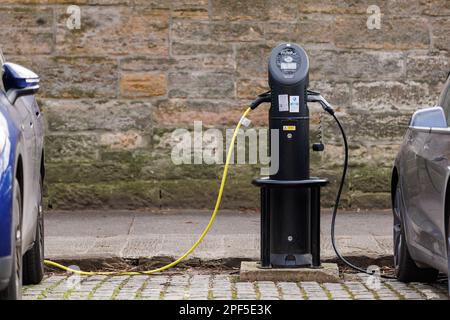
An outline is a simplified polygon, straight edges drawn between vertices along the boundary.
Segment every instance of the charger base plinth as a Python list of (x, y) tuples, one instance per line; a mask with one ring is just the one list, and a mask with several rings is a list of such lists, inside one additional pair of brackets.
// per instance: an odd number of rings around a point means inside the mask
[(312, 268), (308, 267), (296, 268), (262, 268), (260, 262), (254, 261), (241, 261), (240, 276), (240, 281), (263, 281), (286, 282), (306, 282), (329, 283), (336, 283), (340, 281), (339, 274), (339, 269), (337, 263), (322, 263), (320, 267), (316, 267)]

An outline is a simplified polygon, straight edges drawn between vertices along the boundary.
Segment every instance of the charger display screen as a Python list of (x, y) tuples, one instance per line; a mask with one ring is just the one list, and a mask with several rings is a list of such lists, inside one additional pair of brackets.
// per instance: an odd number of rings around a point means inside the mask
[(298, 53), (293, 47), (287, 47), (282, 50), (279, 53), (276, 60), (277, 65), (282, 72), (285, 78), (293, 78), (295, 73), (300, 66), (300, 57)]
[(287, 63), (288, 62), (283, 62), (280, 64), (280, 68), (283, 70), (296, 70), (297, 68), (297, 63), (293, 62)]

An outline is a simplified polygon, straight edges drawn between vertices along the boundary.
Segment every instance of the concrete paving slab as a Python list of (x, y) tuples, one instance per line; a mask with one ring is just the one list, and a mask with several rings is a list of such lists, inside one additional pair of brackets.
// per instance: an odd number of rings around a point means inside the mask
[(50, 211), (45, 214), (46, 232), (46, 236), (84, 237), (88, 237), (93, 236), (97, 238), (108, 237), (115, 237), (113, 236), (128, 234), (130, 229), (133, 224), (133, 220), (136, 212), (130, 211)]
[[(45, 217), (46, 231), (46, 258), (53, 259), (134, 258), (178, 257), (193, 245), (209, 221), (211, 212), (207, 210), (168, 210), (146, 211), (53, 211), (47, 212)], [(259, 260), (260, 233), (259, 213), (221, 210), (211, 231), (191, 257), (210, 260), (233, 259)], [(375, 258), (392, 254), (392, 219), (390, 211), (368, 211), (366, 212), (343, 212), (338, 215), (336, 232), (338, 246), (345, 256), (365, 256)], [(323, 259), (335, 258), (329, 235), (331, 216), (328, 210), (322, 213), (322, 229), (321, 254)]]

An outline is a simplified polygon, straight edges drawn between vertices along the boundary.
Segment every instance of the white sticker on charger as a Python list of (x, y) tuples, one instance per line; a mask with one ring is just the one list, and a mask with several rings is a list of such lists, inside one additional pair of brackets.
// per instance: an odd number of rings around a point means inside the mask
[(289, 111), (293, 113), (294, 112), (299, 112), (299, 96), (290, 96), (289, 101)]
[(278, 99), (279, 109), (280, 112), (287, 111), (289, 111), (289, 108), (288, 95), (286, 94), (282, 95), (278, 95)]
[(241, 125), (245, 127), (249, 127), (251, 123), (251, 120), (245, 117), (244, 116), (241, 120)]

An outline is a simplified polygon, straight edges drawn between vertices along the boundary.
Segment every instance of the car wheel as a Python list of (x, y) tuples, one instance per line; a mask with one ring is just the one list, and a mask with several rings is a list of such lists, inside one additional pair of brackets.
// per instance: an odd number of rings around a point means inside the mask
[(435, 281), (438, 275), (438, 270), (430, 268), (419, 268), (411, 257), (406, 242), (404, 226), (402, 218), (402, 193), (400, 186), (397, 184), (394, 200), (394, 206), (393, 210), (394, 220), (393, 227), (394, 249), (394, 263), (396, 275), (399, 281), (406, 282), (412, 282), (416, 281), (421, 282), (431, 282)]
[(31, 249), (28, 250), (24, 256), (23, 261), (23, 282), (25, 285), (34, 284), (38, 284), (42, 281), (44, 274), (44, 219), (42, 205), (42, 181), (40, 184), (40, 195), (41, 193), (40, 202), (38, 208), (38, 214), (36, 228), (36, 235), (34, 243)]
[(13, 246), (12, 254), (13, 260), (13, 268), (10, 281), (7, 288), (0, 292), (0, 299), (5, 300), (18, 300), (22, 298), (22, 239), (20, 219), (22, 211), (22, 206), (20, 186), (16, 179), (14, 186), (13, 207), (13, 218), (15, 234), (15, 242)]

